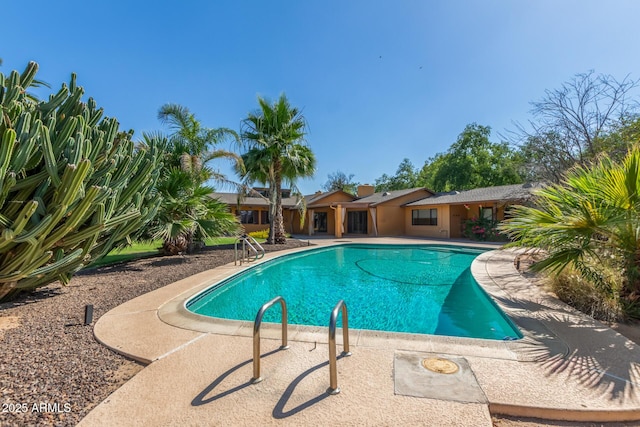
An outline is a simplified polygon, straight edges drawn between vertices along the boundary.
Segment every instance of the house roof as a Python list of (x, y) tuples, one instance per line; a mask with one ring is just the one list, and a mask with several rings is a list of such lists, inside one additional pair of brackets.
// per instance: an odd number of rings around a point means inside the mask
[[(375, 193), (369, 196), (364, 197), (356, 200), (355, 203), (362, 204), (368, 204), (373, 206), (381, 204), (413, 193), (417, 193), (423, 191), (433, 194), (430, 190), (422, 187), (418, 188), (415, 188), (399, 190), (395, 190)], [(426, 197), (422, 196), (418, 198)]]
[(534, 191), (542, 188), (542, 184), (538, 183), (527, 183), (521, 184), (487, 187), (457, 192), (439, 193), (431, 197), (407, 204), (404, 206), (418, 206), (448, 204), (457, 204), (483, 202), (506, 201), (525, 200), (531, 197)]
[(332, 195), (340, 193), (348, 196), (355, 200), (354, 196), (342, 190), (334, 190), (327, 192), (319, 192), (309, 195), (305, 195), (304, 197), (307, 204), (308, 205), (319, 202), (321, 200)]
[[(238, 205), (238, 193), (220, 193), (216, 192), (211, 194), (211, 197), (217, 199), (226, 204), (231, 205)], [(251, 196), (245, 196), (241, 201), (241, 205), (248, 206), (263, 206), (265, 207), (269, 206), (269, 202), (266, 198)], [(295, 207), (298, 201), (295, 197), (291, 197), (287, 198), (282, 198), (282, 206), (286, 208), (291, 208)]]

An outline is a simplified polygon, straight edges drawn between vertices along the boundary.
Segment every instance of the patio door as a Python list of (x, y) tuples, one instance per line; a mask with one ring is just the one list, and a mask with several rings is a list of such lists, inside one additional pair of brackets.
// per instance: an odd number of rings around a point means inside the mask
[(326, 233), (327, 231), (327, 213), (325, 212), (317, 212), (315, 213), (314, 214), (314, 232)]
[(347, 213), (347, 233), (358, 234), (368, 234), (368, 211), (351, 211)]

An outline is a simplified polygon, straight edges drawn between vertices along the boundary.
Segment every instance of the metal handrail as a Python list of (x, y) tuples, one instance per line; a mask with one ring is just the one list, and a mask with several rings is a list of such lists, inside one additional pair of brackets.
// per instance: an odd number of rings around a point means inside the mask
[(265, 311), (275, 304), (276, 302), (280, 302), (282, 310), (282, 344), (279, 349), (288, 349), (289, 347), (287, 343), (287, 314), (286, 301), (280, 296), (278, 296), (263, 305), (258, 312), (254, 323), (253, 336), (253, 377), (251, 380), (252, 385), (262, 381), (260, 374), (260, 328)]
[[(247, 262), (255, 261), (265, 256), (265, 250), (252, 236), (244, 235), (237, 238), (234, 245), (235, 249), (235, 254), (234, 265), (237, 265), (238, 259), (240, 259), (240, 265), (242, 265), (246, 257)], [(240, 258), (238, 258), (238, 243), (242, 242), (242, 254)], [(253, 259), (250, 258), (247, 253), (247, 246), (252, 250), (254, 254)], [(253, 246), (256, 245), (260, 250), (260, 252)]]
[(256, 253), (256, 259), (259, 259), (265, 256), (265, 250), (253, 236), (248, 235), (244, 237), (247, 239), (247, 243), (250, 244), (256, 245), (261, 252), (262, 253), (258, 253), (258, 251), (254, 248), (253, 248)]
[(349, 356), (352, 354), (349, 350), (348, 327), (348, 312), (346, 304), (344, 300), (340, 300), (332, 311), (329, 324), (329, 355), (330, 377), (330, 386), (327, 390), (327, 394), (334, 395), (340, 393), (340, 389), (337, 383), (337, 368), (336, 345), (336, 331), (337, 317), (341, 308), (343, 323), (343, 347), (342, 356)]

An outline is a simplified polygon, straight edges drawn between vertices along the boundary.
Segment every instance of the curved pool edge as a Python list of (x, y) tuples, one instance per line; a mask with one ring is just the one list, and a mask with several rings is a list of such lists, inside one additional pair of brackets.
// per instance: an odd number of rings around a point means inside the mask
[[(465, 339), (466, 343), (441, 342), (440, 337), (425, 334), (412, 337), (359, 336), (358, 342), (352, 341), (352, 346), (368, 346), (372, 341), (390, 351), (413, 346), (423, 348), (425, 342), (433, 342), (433, 352), (443, 354), (466, 354), (488, 400), (491, 413), (572, 421), (620, 421), (640, 419), (640, 387), (632, 387), (640, 382), (635, 372), (640, 372), (640, 365), (636, 360), (637, 346), (611, 329), (570, 308), (532, 284), (518, 273), (513, 262), (519, 251), (495, 250), (481, 255), (471, 267), (477, 281), (518, 326), (526, 337), (518, 342), (504, 342), (503, 354), (512, 355), (508, 360), (498, 358), (492, 348), (483, 348), (483, 340)], [(190, 358), (207, 357), (201, 353), (193, 354), (194, 342), (209, 337), (229, 335), (229, 332), (205, 332), (183, 328), (188, 322), (179, 327), (177, 319), (167, 319), (170, 305), (180, 298), (184, 300), (223, 276), (239, 269), (231, 264), (192, 276), (131, 300), (113, 309), (98, 319), (94, 328), (96, 338), (112, 350), (148, 364), (177, 353), (189, 353)], [(580, 367), (580, 360), (586, 357), (606, 370), (598, 373), (598, 381), (585, 383), (579, 370), (561, 368), (569, 366)], [(263, 338), (279, 338), (279, 325), (265, 324)], [(221, 320), (216, 327), (240, 330), (251, 323), (225, 325)], [(304, 337), (305, 332), (325, 336), (321, 331), (299, 331), (297, 340), (314, 341)], [(243, 338), (245, 343), (248, 357), (251, 348), (249, 339)], [(625, 390), (624, 395), (609, 395), (612, 390)]]
[[(514, 311), (513, 306), (517, 302), (507, 303), (510, 297), (496, 283), (483, 266), (493, 258), (489, 256), (496, 250), (480, 254), (474, 259), (471, 268), (474, 278), (492, 300), (522, 332), (523, 338), (512, 341), (507, 341), (436, 335), (350, 329), (349, 336), (351, 345), (377, 348), (387, 348), (391, 346), (399, 350), (409, 350), (473, 356), (507, 360), (534, 361), (547, 357), (551, 354), (567, 353), (568, 349), (557, 336), (520, 309)], [(225, 275), (217, 275), (213, 278), (192, 288), (159, 307), (157, 314), (160, 320), (169, 325), (195, 332), (248, 337), (253, 337), (253, 322), (210, 317), (197, 314), (187, 309), (186, 305), (189, 300), (209, 287), (262, 263), (294, 253), (320, 249), (324, 247), (353, 244), (358, 245), (364, 242), (346, 242), (337, 240), (325, 242), (320, 246), (310, 246), (269, 254), (259, 261), (243, 267), (235, 266), (231, 263), (213, 270), (227, 269), (229, 273)], [(328, 326), (312, 326), (288, 324), (288, 337), (291, 341), (328, 343)], [(277, 339), (281, 332), (281, 324), (263, 323), (261, 327), (261, 337)], [(487, 249), (486, 245), (460, 244), (453, 243), (452, 246), (471, 247)], [(443, 242), (418, 242), (410, 241), (401, 244), (433, 244), (442, 245)], [(522, 279), (513, 267), (514, 272)]]

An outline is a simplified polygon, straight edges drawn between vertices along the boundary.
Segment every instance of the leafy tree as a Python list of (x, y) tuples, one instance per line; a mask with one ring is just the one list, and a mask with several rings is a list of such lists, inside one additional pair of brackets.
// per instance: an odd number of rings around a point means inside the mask
[(558, 182), (568, 168), (574, 165), (586, 165), (607, 149), (626, 152), (624, 148), (620, 150), (610, 145), (602, 145), (603, 138), (634, 116), (634, 106), (627, 101), (627, 96), (631, 90), (638, 86), (638, 82), (626, 78), (620, 81), (609, 75), (597, 74), (591, 71), (583, 74), (577, 74), (558, 89), (545, 91), (545, 96), (539, 101), (532, 103), (534, 119), (529, 122), (529, 130), (520, 124), (515, 132), (515, 142), (520, 145), (526, 162), (527, 174), (537, 179)]
[(640, 144), (640, 115), (626, 117), (617, 122), (607, 134), (596, 141), (596, 148), (599, 153), (606, 153), (612, 160), (619, 161), (625, 158), (628, 152), (636, 145)]
[[(259, 110), (248, 114), (242, 123), (242, 138), (248, 151), (242, 157), (246, 170), (243, 176), (247, 182), (259, 181), (269, 186), (270, 215), (271, 221), (267, 243), (282, 244), (286, 242), (282, 210), (282, 183), (286, 182), (295, 190), (296, 179), (312, 176), (315, 171), (315, 157), (312, 151), (304, 142), (306, 123), (300, 110), (291, 106), (284, 93), (272, 104), (258, 96)], [(303, 220), (305, 215), (300, 215)]]
[(428, 161), (419, 173), (419, 183), (435, 191), (466, 190), (476, 188), (512, 184), (523, 182), (517, 171), (518, 163), (518, 155), (505, 143), (493, 143), (489, 141), (490, 127), (474, 124), (467, 125), (456, 141), (446, 153), (437, 155)]
[(330, 191), (341, 190), (350, 194), (355, 195), (357, 194), (357, 188), (359, 183), (353, 181), (354, 174), (347, 175), (340, 171), (336, 172), (328, 175), (328, 180), (322, 188), (326, 191)]
[[(571, 265), (582, 277), (613, 298), (619, 298), (628, 315), (640, 317), (640, 218), (640, 150), (635, 147), (620, 164), (606, 157), (589, 167), (576, 167), (569, 172), (560, 184), (551, 185), (538, 192), (534, 207), (528, 206), (516, 206), (511, 212), (511, 217), (499, 227), (514, 240), (516, 245), (543, 249), (547, 255), (545, 259), (534, 265), (535, 269), (556, 273)], [(607, 271), (621, 271), (623, 278), (622, 283), (607, 277)]]
[(418, 173), (411, 161), (407, 158), (404, 158), (398, 167), (394, 176), (389, 176), (385, 174), (375, 180), (375, 191), (379, 192), (414, 188), (419, 186), (418, 179)]
[(163, 252), (169, 255), (180, 253), (190, 253), (202, 245), (205, 238), (226, 234), (236, 233), (239, 229), (237, 219), (226, 209), (225, 205), (210, 197), (214, 189), (204, 184), (209, 180), (225, 183), (230, 182), (225, 176), (210, 167), (210, 161), (220, 158), (231, 159), (241, 169), (241, 159), (236, 153), (214, 148), (227, 138), (238, 138), (236, 133), (224, 128), (215, 129), (203, 127), (198, 119), (185, 107), (175, 104), (165, 104), (159, 109), (158, 118), (162, 123), (168, 125), (171, 132), (167, 140), (166, 166), (163, 170), (157, 187), (162, 200), (156, 219), (149, 226), (148, 233), (155, 238), (163, 238)]

